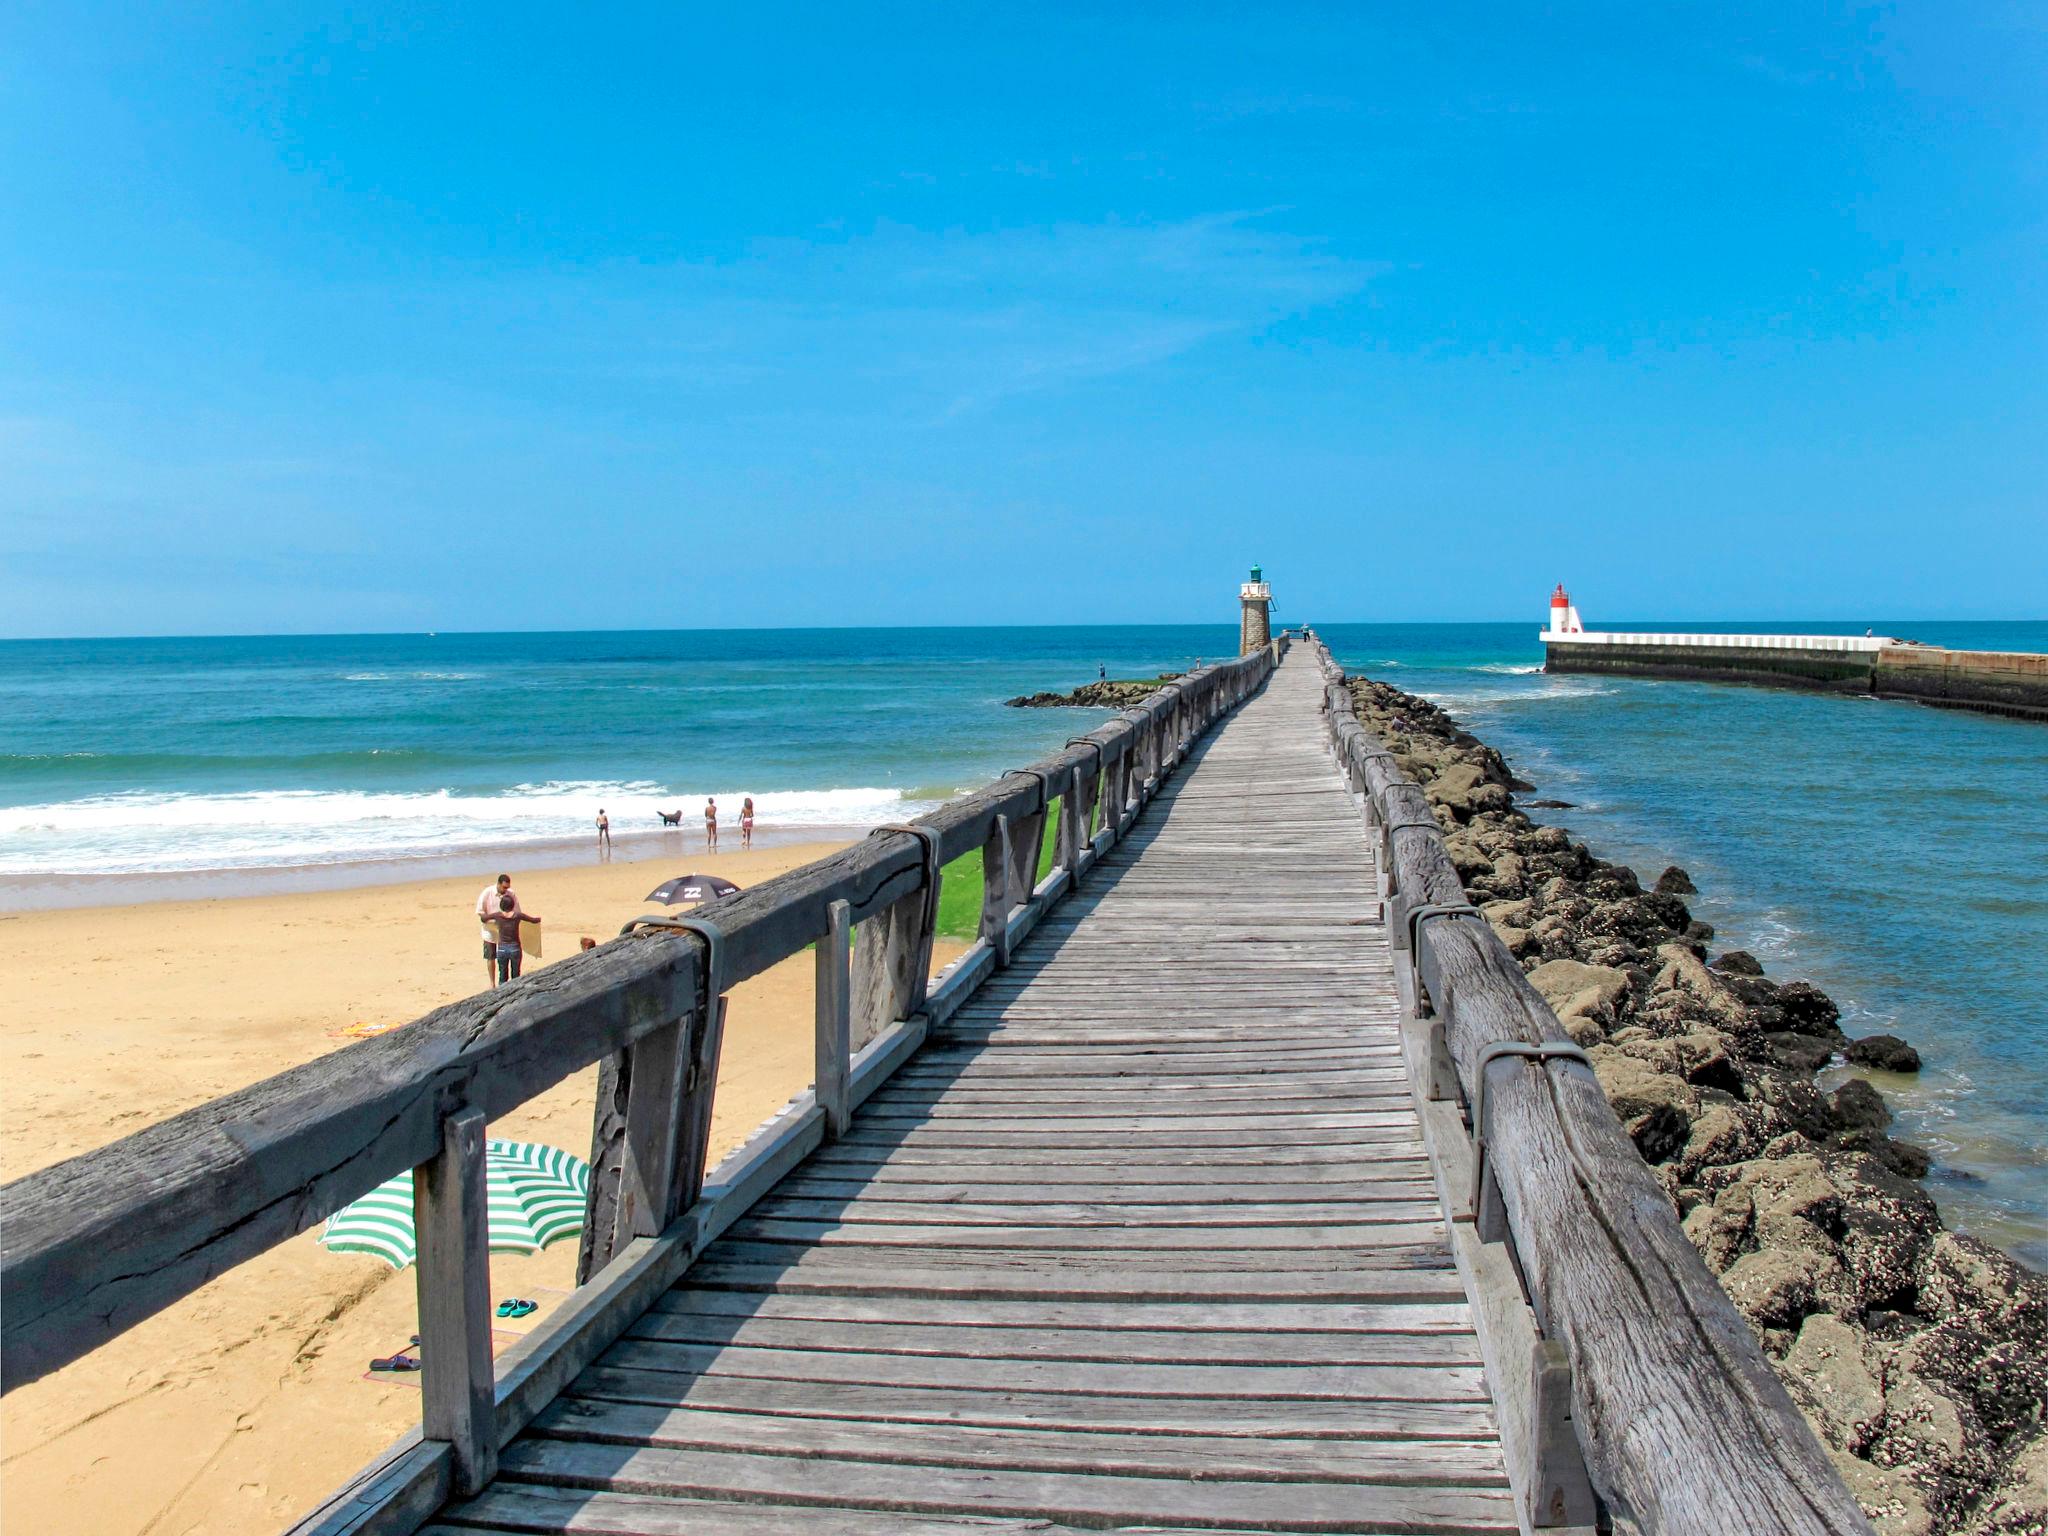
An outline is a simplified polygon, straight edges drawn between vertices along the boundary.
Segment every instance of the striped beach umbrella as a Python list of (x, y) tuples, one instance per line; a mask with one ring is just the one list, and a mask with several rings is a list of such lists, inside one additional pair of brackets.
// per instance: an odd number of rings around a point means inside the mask
[[(591, 1178), (590, 1165), (566, 1151), (543, 1145), (490, 1139), (485, 1148), (489, 1248), (495, 1252), (534, 1252), (581, 1231)], [(373, 1255), (400, 1269), (417, 1260), (412, 1174), (393, 1178), (329, 1217), (320, 1241), (332, 1251)]]

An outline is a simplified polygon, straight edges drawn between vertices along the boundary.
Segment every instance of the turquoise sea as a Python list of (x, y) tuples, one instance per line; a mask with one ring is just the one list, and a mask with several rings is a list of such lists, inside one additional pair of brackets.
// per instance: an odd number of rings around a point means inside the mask
[[(1004, 709), (1012, 694), (1181, 667), (1234, 646), (1235, 626), (761, 631), (0, 642), (0, 909), (378, 879), (503, 859), (589, 858), (588, 826), (601, 805), (625, 839), (694, 849), (697, 841), (659, 832), (655, 811), (756, 797), (763, 834), (813, 838), (904, 817), (1054, 747), (1090, 720), (1080, 712)], [(1567, 810), (1540, 812), (1650, 876), (1670, 862), (1686, 866), (1703, 893), (1691, 903), (1727, 945), (1752, 949), (1780, 980), (1806, 975), (1837, 997), (1851, 1032), (1893, 1030), (1918, 1045), (1928, 1065), (1919, 1078), (1888, 1082), (1905, 1134), (1937, 1151), (1933, 1188), (1952, 1217), (2033, 1261), (2048, 1263), (2048, 726), (1859, 699), (1697, 683), (1542, 675), (1536, 620), (1508, 625), (1323, 625), (1340, 661), (1445, 704)], [(1967, 648), (2048, 650), (2048, 624), (1929, 623), (1873, 617), (1848, 624), (1771, 624), (1773, 630), (1879, 631)], [(1757, 628), (1648, 620), (1608, 628)]]

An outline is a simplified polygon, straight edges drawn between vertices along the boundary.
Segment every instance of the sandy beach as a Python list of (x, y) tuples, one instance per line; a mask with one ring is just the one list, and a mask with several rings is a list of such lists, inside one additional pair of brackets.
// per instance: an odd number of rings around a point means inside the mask
[[(479, 989), (485, 979), (472, 905), (489, 869), (458, 876), (360, 889), (0, 915), (11, 1012), (0, 1045), (0, 1176), (10, 1180), (341, 1046), (356, 1032), (400, 1023)], [(415, 1327), (414, 1277), (370, 1258), (327, 1253), (310, 1231), (241, 1267), (63, 1371), (8, 1396), (0, 1413), (0, 1526), (25, 1532), (270, 1533), (295, 1517), (418, 1418), (417, 1378), (365, 1380), (367, 1361), (405, 1346)], [(718, 1158), (811, 1080), (811, 965), (801, 955), (732, 991), (711, 1151)], [(830, 851), (824, 843), (531, 870), (510, 866), (526, 908), (544, 917), (546, 963), (577, 952), (579, 936), (610, 937), (661, 878), (695, 868), (751, 885)], [(594, 1068), (556, 1087), (491, 1127), (492, 1134), (588, 1152)], [(536, 1317), (504, 1325), (501, 1344), (542, 1317), (573, 1281), (573, 1240), (539, 1255), (494, 1257), (493, 1292), (541, 1301)], [(959, 950), (943, 943), (935, 965)]]

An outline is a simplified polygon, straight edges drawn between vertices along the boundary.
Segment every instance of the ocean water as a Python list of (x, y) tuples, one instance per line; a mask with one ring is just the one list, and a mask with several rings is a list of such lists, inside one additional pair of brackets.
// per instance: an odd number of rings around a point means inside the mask
[(460, 852), (584, 843), (600, 807), (621, 839), (657, 829), (656, 810), (685, 809), (685, 826), (700, 827), (703, 799), (715, 795), (728, 823), (752, 794), (761, 831), (822, 833), (904, 819), (1061, 744), (1076, 721), (1067, 712), (1005, 709), (1004, 697), (1109, 676), (1157, 675), (1235, 646), (1233, 626), (1175, 628), (765, 631), (0, 642), (0, 906), (63, 897), (65, 876), (82, 892), (104, 893), (106, 877), (135, 873), (366, 865)]
[[(1878, 1078), (1899, 1118), (1894, 1133), (1929, 1146), (1938, 1160), (1929, 1184), (1949, 1218), (2040, 1267), (2048, 1267), (2048, 725), (1880, 701), (1768, 688), (1544, 673), (1535, 626), (1327, 626), (1319, 630), (1345, 667), (1433, 699), (1506, 754), (1541, 797), (1575, 802), (1570, 809), (1530, 812), (1572, 830), (1601, 855), (1653, 877), (1669, 862), (1685, 867), (1702, 893), (1687, 903), (1718, 930), (1715, 947), (1752, 950), (1778, 981), (1808, 977), (1838, 1001), (1848, 1033), (1896, 1032), (1923, 1054), (1919, 1076)], [(2048, 623), (1984, 624), (1876, 620), (1876, 631), (1967, 649), (2048, 651)], [(1616, 630), (1760, 629), (1861, 634), (1865, 624), (1710, 625), (1636, 620), (1601, 624)]]
[[(1002, 707), (1013, 694), (1182, 667), (1235, 646), (1234, 625), (1178, 627), (473, 635), (0, 643), (0, 908), (221, 892), (289, 874), (311, 884), (387, 877), (432, 860), (589, 857), (591, 818), (604, 806), (621, 840), (660, 838), (654, 810), (684, 808), (690, 849), (704, 796), (716, 794), (729, 826), (742, 793), (755, 796), (763, 836), (824, 836), (905, 817), (1055, 747), (1096, 717)], [(1436, 699), (1505, 751), (1542, 796), (1575, 803), (1543, 814), (1648, 876), (1681, 863), (1702, 889), (1692, 907), (1720, 931), (1716, 946), (1752, 949), (1779, 980), (1808, 976), (1838, 1000), (1850, 1032), (1896, 1031), (1922, 1050), (1923, 1074), (1885, 1081), (1904, 1134), (1936, 1151), (1932, 1187), (1952, 1219), (2040, 1265), (2048, 1256), (2048, 727), (1895, 703), (1691, 682), (1543, 675), (1537, 620), (1509, 625), (1329, 625), (1320, 630), (1345, 665)], [(1865, 621), (1771, 628), (1892, 633), (1965, 648), (2048, 650), (2048, 626)], [(1631, 620), (1614, 628), (1755, 628)]]

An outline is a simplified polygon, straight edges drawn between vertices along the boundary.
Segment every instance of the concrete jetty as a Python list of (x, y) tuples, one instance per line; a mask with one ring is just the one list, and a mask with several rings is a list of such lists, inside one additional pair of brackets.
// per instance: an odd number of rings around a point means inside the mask
[(1546, 672), (1604, 673), (1785, 686), (1866, 695), (2020, 718), (2048, 719), (2048, 654), (1954, 650), (1891, 637), (1800, 634), (1743, 634), (1586, 631), (1561, 584), (1552, 595), (1549, 624), (1540, 636), (1546, 650)]

